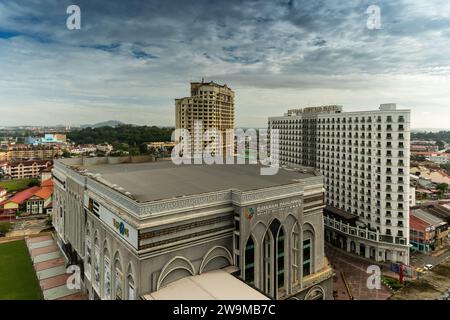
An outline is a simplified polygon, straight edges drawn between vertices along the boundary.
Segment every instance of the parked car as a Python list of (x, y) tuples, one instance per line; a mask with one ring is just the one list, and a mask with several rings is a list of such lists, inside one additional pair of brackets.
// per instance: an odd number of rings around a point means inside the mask
[(429, 270), (431, 270), (434, 266), (431, 264), (426, 264), (424, 267), (424, 269)]
[(5, 237), (5, 234), (2, 232), (0, 232), (0, 237)]

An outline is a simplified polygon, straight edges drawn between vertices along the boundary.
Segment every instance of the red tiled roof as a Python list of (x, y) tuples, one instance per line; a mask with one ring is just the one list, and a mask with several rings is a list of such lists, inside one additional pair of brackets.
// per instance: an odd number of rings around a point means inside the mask
[(42, 188), (41, 188), (37, 191), (34, 194), (34, 195), (39, 197), (44, 200), (48, 199), (52, 194), (53, 192), (53, 187), (44, 187)]
[(48, 179), (43, 181), (42, 180), (41, 187), (53, 187), (53, 181), (52, 179)]
[(23, 203), (35, 194), (40, 188), (41, 187), (35, 186), (18, 193), (9, 199), (4, 202), (3, 203), (3, 204), (7, 203), (12, 202), (19, 204), (21, 204)]
[(410, 214), (410, 229), (415, 230), (421, 231), (425, 231), (426, 227), (427, 228), (431, 226), (426, 222), (420, 219), (412, 214)]
[(51, 186), (47, 186), (41, 187), (37, 186), (29, 188), (23, 191), (18, 193), (9, 199), (1, 203), (0, 204), (1, 205), (12, 202), (19, 204), (22, 204), (32, 197), (36, 196), (44, 200), (46, 200), (53, 195), (53, 183)]

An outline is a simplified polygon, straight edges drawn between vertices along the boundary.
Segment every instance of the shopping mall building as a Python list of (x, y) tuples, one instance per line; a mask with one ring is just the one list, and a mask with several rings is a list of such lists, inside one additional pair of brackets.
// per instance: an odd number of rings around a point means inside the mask
[(332, 271), (324, 255), (324, 193), (322, 177), (313, 171), (300, 168), (281, 168), (274, 176), (261, 176), (259, 165), (176, 165), (169, 161), (150, 162), (144, 157), (134, 158), (75, 158), (56, 161), (53, 174), (55, 188), (53, 221), (59, 244), (65, 253), (68, 263), (80, 265), (82, 289), (92, 299), (279, 299), (332, 299)]

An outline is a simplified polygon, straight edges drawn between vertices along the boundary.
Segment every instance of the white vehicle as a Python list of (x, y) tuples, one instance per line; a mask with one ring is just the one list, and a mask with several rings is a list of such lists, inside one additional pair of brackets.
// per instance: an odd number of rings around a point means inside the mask
[(426, 264), (424, 267), (424, 269), (429, 270), (430, 270), (434, 267), (433, 266), (432, 264)]

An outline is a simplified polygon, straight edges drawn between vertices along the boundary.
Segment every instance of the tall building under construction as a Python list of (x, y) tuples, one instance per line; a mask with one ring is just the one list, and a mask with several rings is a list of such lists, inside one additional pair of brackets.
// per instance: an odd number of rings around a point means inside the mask
[[(176, 129), (188, 129), (193, 140), (194, 136), (194, 126), (200, 122), (202, 125), (202, 131), (198, 130), (196, 138), (205, 140), (203, 144), (197, 148), (203, 148), (206, 144), (211, 143), (211, 138), (203, 138), (204, 130), (215, 129), (222, 131), (223, 144), (225, 147), (225, 134), (227, 130), (234, 129), (234, 93), (226, 84), (222, 85), (212, 82), (204, 82), (202, 79), (202, 82), (191, 82), (191, 96), (175, 100), (176, 112)], [(192, 151), (195, 152), (194, 143), (191, 143)], [(196, 151), (202, 152), (201, 149)]]

